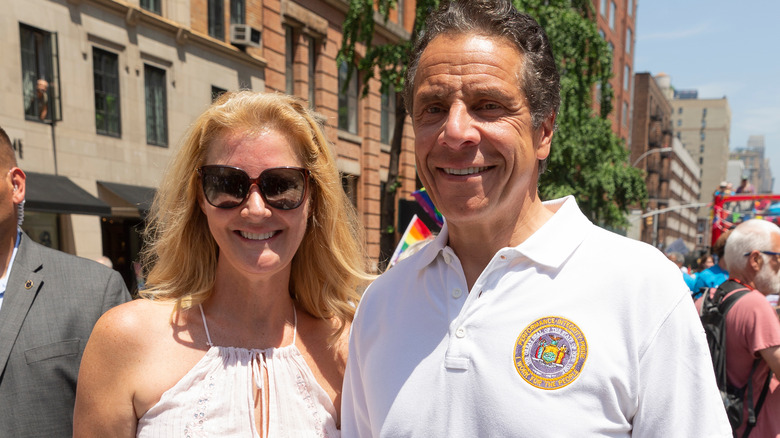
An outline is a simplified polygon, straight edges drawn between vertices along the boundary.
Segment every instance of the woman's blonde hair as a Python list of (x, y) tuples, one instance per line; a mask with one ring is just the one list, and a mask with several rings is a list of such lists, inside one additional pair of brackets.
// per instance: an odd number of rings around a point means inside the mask
[(358, 290), (372, 277), (366, 273), (367, 260), (363, 244), (364, 236), (354, 208), (344, 192), (331, 147), (323, 133), (322, 118), (312, 111), (299, 99), (287, 95), (241, 91), (224, 94), (197, 119), (185, 137), (160, 185), (151, 208), (145, 235), (146, 246), (141, 256), (147, 277), (143, 297), (159, 300), (175, 300), (180, 307), (187, 308), (205, 301), (211, 294), (215, 281), (218, 247), (209, 230), (206, 217), (200, 209), (198, 201), (202, 189), (196, 170), (204, 164), (209, 147), (215, 139), (227, 132), (243, 131), (256, 132), (266, 129), (273, 129), (287, 136), (311, 176), (309, 180), (310, 214), (305, 235), (291, 263), (290, 294), (299, 306), (317, 318), (335, 318), (340, 322), (339, 333), (353, 317), (359, 294)]

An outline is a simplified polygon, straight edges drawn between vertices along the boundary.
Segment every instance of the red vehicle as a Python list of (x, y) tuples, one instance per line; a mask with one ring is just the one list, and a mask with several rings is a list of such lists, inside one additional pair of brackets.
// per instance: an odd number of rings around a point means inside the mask
[(719, 236), (725, 231), (737, 224), (747, 219), (758, 218), (769, 220), (776, 224), (780, 225), (780, 208), (775, 209), (773, 206), (773, 201), (780, 201), (780, 194), (742, 194), (724, 195), (716, 192), (713, 202), (713, 209), (711, 239), (711, 245), (713, 245)]

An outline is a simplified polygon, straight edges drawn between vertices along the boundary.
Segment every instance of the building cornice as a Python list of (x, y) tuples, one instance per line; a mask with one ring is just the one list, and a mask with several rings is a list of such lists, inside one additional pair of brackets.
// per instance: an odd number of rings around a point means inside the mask
[(169, 34), (175, 39), (177, 45), (184, 46), (189, 44), (212, 51), (222, 56), (230, 57), (234, 60), (255, 68), (264, 68), (268, 65), (265, 59), (250, 55), (234, 46), (206, 35), (193, 31), (177, 22), (171, 20), (120, 0), (69, 0), (71, 4), (91, 3), (125, 17), (125, 23), (130, 27), (145, 25)]
[[(376, 25), (375, 30), (376, 34), (392, 43), (397, 43), (401, 41), (408, 41), (411, 37), (411, 33), (407, 31), (399, 24), (389, 21), (385, 22), (384, 17), (375, 10), (374, 13), (374, 21)], [(346, 15), (349, 9), (349, 2), (346, 0), (322, 0), (327, 4), (333, 7)]]

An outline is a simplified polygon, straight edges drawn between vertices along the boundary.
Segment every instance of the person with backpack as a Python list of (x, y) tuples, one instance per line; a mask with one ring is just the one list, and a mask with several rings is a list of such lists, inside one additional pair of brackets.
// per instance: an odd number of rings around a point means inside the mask
[(717, 287), (728, 279), (729, 274), (725, 267), (724, 252), (727, 239), (731, 230), (726, 230), (718, 238), (712, 248), (712, 253), (717, 259), (714, 264), (702, 270), (698, 273), (691, 289), (694, 300), (700, 297), (704, 290)]
[[(721, 305), (721, 310), (725, 312), (725, 343), (726, 385), (730, 393), (742, 398), (742, 418), (738, 425), (733, 424), (735, 437), (780, 437), (780, 391), (777, 376), (780, 371), (780, 320), (765, 296), (780, 293), (780, 227), (766, 220), (752, 219), (742, 223), (733, 230), (726, 243), (724, 258), (730, 274), (729, 279), (718, 287), (713, 295), (717, 302), (729, 300), (729, 296), (741, 294), (726, 311)], [(748, 425), (752, 406), (755, 426)], [(705, 311), (708, 305), (706, 297), (703, 304)], [(702, 318), (706, 328), (707, 324), (704, 315)]]

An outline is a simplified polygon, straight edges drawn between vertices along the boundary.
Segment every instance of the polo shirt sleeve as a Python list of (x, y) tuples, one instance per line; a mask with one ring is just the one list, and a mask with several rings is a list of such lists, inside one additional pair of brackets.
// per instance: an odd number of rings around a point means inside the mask
[(353, 329), (350, 334), (349, 347), (349, 352), (342, 390), (341, 425), (342, 437), (346, 438), (353, 437), (372, 437), (371, 428), (365, 394), (365, 389), (362, 384), (363, 380), (361, 376), (360, 362), (358, 359), (358, 349), (356, 346), (355, 332)]
[(690, 298), (681, 294), (681, 298), (661, 322), (643, 350), (640, 349), (637, 411), (634, 416), (632, 437), (684, 436), (731, 437), (732, 433), (718, 392), (705, 333)]

